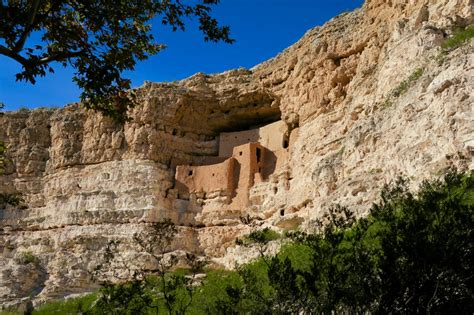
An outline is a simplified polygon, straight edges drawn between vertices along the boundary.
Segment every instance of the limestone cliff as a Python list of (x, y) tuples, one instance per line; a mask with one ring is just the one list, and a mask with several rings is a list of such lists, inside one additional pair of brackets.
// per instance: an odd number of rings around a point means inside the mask
[[(474, 112), (472, 87), (474, 83), (474, 41), (450, 52), (440, 62), (440, 44), (454, 29), (474, 23), (472, 0), (367, 0), (362, 9), (336, 17), (323, 26), (312, 29), (298, 42), (274, 58), (250, 70), (238, 69), (215, 75), (197, 74), (185, 80), (169, 84), (147, 83), (137, 90), (141, 104), (130, 112), (132, 121), (121, 127), (108, 119), (73, 104), (60, 109), (8, 112), (0, 117), (0, 139), (7, 143), (8, 155), (5, 172), (0, 178), (0, 194), (22, 193), (25, 202), (16, 207), (7, 206), (0, 210), (0, 303), (7, 305), (29, 296), (44, 300), (93, 289), (85, 270), (98, 261), (98, 251), (111, 239), (122, 239), (122, 253), (132, 261), (140, 261), (141, 255), (130, 242), (133, 234), (147, 222), (170, 218), (180, 227), (179, 236), (174, 245), (176, 249), (191, 251), (213, 258), (215, 264), (230, 267), (250, 256), (233, 242), (237, 236), (249, 232), (252, 227), (238, 218), (248, 215), (256, 219), (253, 224), (284, 228), (304, 227), (330, 205), (337, 203), (349, 206), (362, 216), (377, 197), (382, 185), (398, 174), (412, 176), (414, 184), (439, 172), (449, 165), (474, 169)], [(212, 194), (194, 190), (180, 194), (176, 171), (182, 165), (197, 165), (207, 159), (218, 161), (223, 134), (254, 129), (281, 119), (285, 122), (285, 155), (277, 155), (278, 165), (259, 180), (251, 179), (245, 193), (245, 203), (232, 203), (233, 194), (218, 186)], [(25, 265), (20, 257), (30, 252), (40, 263)]]

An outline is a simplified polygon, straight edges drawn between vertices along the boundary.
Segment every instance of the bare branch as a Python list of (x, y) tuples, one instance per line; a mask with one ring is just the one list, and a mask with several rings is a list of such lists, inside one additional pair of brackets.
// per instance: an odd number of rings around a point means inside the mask
[(24, 31), (22, 35), (15, 45), (12, 52), (16, 53), (20, 52), (23, 48), (26, 41), (33, 28), (34, 23), (38, 10), (40, 2), (40, 0), (35, 0), (32, 4), (32, 9), (29, 16), (28, 23), (25, 27)]
[(35, 64), (41, 65), (42, 64), (46, 64), (55, 61), (61, 61), (65, 59), (77, 57), (84, 53), (84, 49), (80, 51), (74, 52), (66, 52), (55, 54), (42, 58), (37, 62), (32, 62)]
[(25, 58), (11, 50), (2, 45), (0, 45), (0, 54), (4, 55), (11, 58), (26, 67), (29, 63), (29, 60)]

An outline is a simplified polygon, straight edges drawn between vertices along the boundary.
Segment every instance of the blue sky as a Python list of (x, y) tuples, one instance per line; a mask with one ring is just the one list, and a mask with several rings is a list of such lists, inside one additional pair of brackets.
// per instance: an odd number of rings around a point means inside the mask
[[(145, 61), (138, 63), (134, 71), (125, 73), (126, 77), (131, 78), (133, 87), (141, 86), (145, 80), (159, 82), (183, 79), (197, 72), (216, 73), (240, 67), (250, 68), (261, 62), (273, 57), (284, 49), (297, 41), (306, 31), (315, 26), (323, 24), (336, 15), (362, 6), (363, 0), (221, 0), (220, 4), (214, 8), (214, 14), (222, 24), (231, 25), (232, 37), (237, 40), (233, 45), (209, 43), (204, 42), (201, 34), (194, 25), (190, 24), (185, 32), (172, 32), (164, 26), (158, 24), (152, 29), (157, 41), (168, 45), (166, 49)], [(21, 68), (18, 64), (0, 54), (0, 101), (6, 104), (5, 110), (14, 110), (22, 107), (59, 106), (78, 101), (80, 92), (71, 80), (73, 72), (70, 68), (55, 67), (55, 74), (39, 79), (35, 85), (15, 81), (15, 75)]]

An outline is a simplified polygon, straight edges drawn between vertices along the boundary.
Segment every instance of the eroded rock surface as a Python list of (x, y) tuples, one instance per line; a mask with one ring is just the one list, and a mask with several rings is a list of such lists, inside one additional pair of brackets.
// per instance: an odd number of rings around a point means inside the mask
[[(330, 205), (340, 203), (363, 215), (377, 197), (382, 185), (400, 173), (414, 178), (414, 185), (452, 165), (472, 169), (474, 152), (474, 44), (473, 40), (447, 54), (441, 63), (438, 58), (442, 41), (457, 27), (474, 23), (472, 0), (392, 1), (368, 0), (362, 9), (336, 17), (324, 26), (312, 29), (299, 41), (274, 58), (250, 70), (240, 69), (214, 75), (197, 74), (185, 80), (170, 84), (145, 83), (138, 91), (142, 103), (131, 112), (132, 122), (120, 126), (96, 113), (85, 111), (76, 104), (57, 109), (9, 112), (0, 117), (0, 138), (8, 145), (8, 158), (4, 175), (0, 176), (0, 192), (6, 194), (22, 193), (25, 200), (20, 206), (0, 209), (0, 302), (6, 305), (31, 295), (39, 299), (56, 298), (93, 289), (86, 270), (99, 260), (99, 251), (110, 239), (122, 240), (122, 253), (132, 261), (140, 261), (141, 255), (132, 244), (132, 235), (146, 223), (170, 217), (179, 227), (179, 235), (173, 249), (190, 251), (213, 258), (215, 264), (230, 268), (252, 256), (234, 243), (236, 236), (248, 233), (253, 227), (240, 217), (258, 218), (251, 224), (268, 225), (283, 229), (304, 227)], [(219, 138), (222, 132), (242, 131), (262, 126), (281, 119), (285, 122), (288, 133), (287, 156), (262, 180), (253, 181), (246, 194), (245, 203), (230, 208), (229, 194), (202, 194), (197, 190), (182, 198), (176, 186), (176, 167), (219, 156)], [(416, 71), (422, 73), (402, 94), (393, 97), (393, 91)], [(30, 253), (39, 261), (27, 263), (19, 258), (25, 253)]]

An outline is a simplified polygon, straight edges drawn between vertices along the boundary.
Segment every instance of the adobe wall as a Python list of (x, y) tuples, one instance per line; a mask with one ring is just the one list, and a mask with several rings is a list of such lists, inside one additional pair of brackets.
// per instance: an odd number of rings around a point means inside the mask
[(236, 194), (232, 201), (231, 207), (237, 209), (242, 209), (248, 205), (249, 195), (249, 189), (255, 184), (255, 174), (263, 172), (269, 166), (267, 162), (272, 153), (260, 144), (256, 143), (249, 143), (238, 146), (233, 149), (232, 157), (236, 160), (236, 168), (240, 171), (236, 173)]
[(187, 165), (191, 166), (195, 166), (212, 165), (221, 163), (225, 161), (228, 157), (210, 156), (195, 156), (185, 159), (173, 158), (170, 162), (170, 168), (174, 170), (176, 170), (178, 166)]
[(294, 128), (291, 132), (287, 130), (287, 125), (281, 121), (271, 124), (260, 129), (261, 144), (265, 147), (270, 150), (271, 156), (265, 159), (266, 163), (265, 170), (263, 173), (264, 179), (267, 179), (269, 175), (273, 174), (275, 170), (282, 168), (287, 162), (294, 144), (299, 136), (299, 128)]
[(193, 160), (192, 165), (200, 166), (207, 165), (211, 165), (221, 163), (225, 161), (228, 157), (212, 156), (195, 156), (197, 157), (193, 157), (192, 162)]
[(259, 129), (251, 129), (253, 130), (248, 130), (236, 132), (221, 133), (219, 137), (219, 157), (230, 157), (233, 153), (235, 148), (242, 145), (250, 143), (259, 141)]
[(176, 189), (180, 192), (190, 192), (188, 193), (200, 192), (227, 191), (230, 195), (233, 191), (234, 187), (234, 173), (235, 159), (231, 158), (219, 164), (201, 166), (179, 165), (176, 169)]
[(219, 139), (219, 157), (229, 157), (232, 155), (234, 147), (249, 143), (259, 143), (271, 151), (276, 151), (284, 148), (288, 146), (287, 130), (288, 130), (286, 123), (282, 120), (275, 122), (257, 129), (248, 130), (236, 132), (221, 133)]
[(289, 144), (288, 137), (288, 127), (284, 121), (281, 120), (262, 127), (259, 130), (259, 143), (263, 146), (272, 151), (276, 151), (287, 148)]
[[(267, 177), (272, 174), (274, 171), (279, 169), (283, 167), (287, 163), (292, 150), (293, 150), (293, 146), (299, 136), (299, 128), (294, 128), (291, 132), (285, 133), (281, 139), (284, 145), (278, 149), (273, 150), (275, 164), (273, 169), (266, 169), (266, 173), (263, 175)], [(270, 127), (269, 129), (264, 130), (267, 131), (271, 131)], [(275, 142), (273, 148), (277, 147)], [(280, 129), (284, 126), (279, 126)]]
[(287, 149), (283, 149), (273, 152), (266, 149), (265, 159), (262, 168), (261, 172), (259, 172), (261, 175), (261, 179), (259, 182), (263, 181), (267, 181), (270, 176), (277, 170), (283, 167), (287, 162), (289, 154)]

